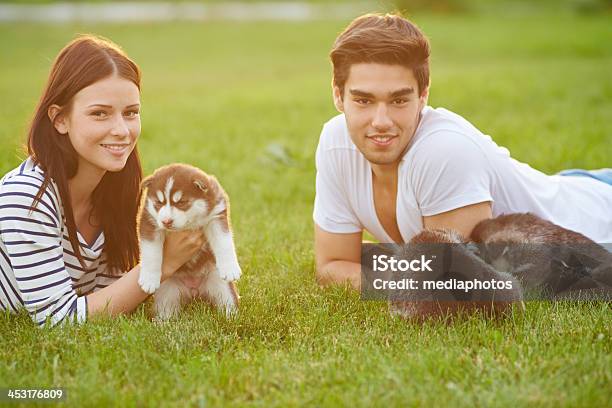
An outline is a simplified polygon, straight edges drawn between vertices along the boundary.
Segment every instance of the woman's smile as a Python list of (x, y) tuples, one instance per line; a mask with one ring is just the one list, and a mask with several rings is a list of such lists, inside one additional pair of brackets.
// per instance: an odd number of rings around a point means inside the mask
[(123, 157), (125, 153), (129, 153), (131, 151), (130, 146), (132, 144), (126, 143), (123, 143), (119, 144), (103, 144), (99, 145), (101, 146), (111, 154), (114, 156), (119, 157)]

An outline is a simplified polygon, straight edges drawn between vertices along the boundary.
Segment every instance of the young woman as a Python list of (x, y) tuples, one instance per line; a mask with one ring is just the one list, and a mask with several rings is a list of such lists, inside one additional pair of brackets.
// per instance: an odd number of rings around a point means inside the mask
[[(140, 69), (117, 45), (99, 37), (81, 36), (67, 45), (56, 58), (35, 113), (28, 134), (28, 159), (0, 180), (0, 308), (11, 311), (25, 307), (35, 322), (42, 325), (48, 318), (52, 325), (69, 320), (83, 321), (90, 315), (104, 312), (112, 315), (132, 311), (148, 296), (138, 286), (139, 265), (139, 249), (136, 225), (137, 210), (140, 200), (142, 171), (136, 145), (140, 132)], [(190, 233), (175, 233), (166, 238), (162, 280), (170, 276), (201, 247), (202, 235)]]

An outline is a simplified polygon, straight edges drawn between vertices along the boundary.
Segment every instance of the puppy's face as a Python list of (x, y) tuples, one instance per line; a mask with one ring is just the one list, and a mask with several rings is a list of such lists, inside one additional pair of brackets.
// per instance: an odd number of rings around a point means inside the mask
[(215, 179), (199, 171), (193, 169), (175, 165), (158, 170), (151, 176), (143, 181), (143, 186), (148, 188), (144, 210), (150, 217), (157, 229), (172, 230), (180, 230), (201, 226), (203, 221), (220, 208), (220, 204), (218, 197), (218, 188)]

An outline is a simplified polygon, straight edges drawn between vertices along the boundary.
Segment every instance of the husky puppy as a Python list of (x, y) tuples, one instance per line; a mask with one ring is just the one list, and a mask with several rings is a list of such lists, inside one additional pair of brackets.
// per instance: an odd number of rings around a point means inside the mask
[(612, 253), (580, 233), (564, 228), (542, 219), (531, 213), (503, 215), (495, 218), (481, 221), (472, 231), (471, 240), (478, 243), (478, 254), (497, 270), (512, 274), (521, 282), (527, 298), (544, 299), (566, 299), (571, 298), (594, 299), (612, 299)]
[[(488, 314), (507, 311), (512, 303), (518, 303), (523, 310), (523, 300), (542, 299), (593, 299), (612, 300), (612, 253), (583, 235), (561, 227), (529, 213), (504, 215), (478, 223), (471, 234), (471, 243), (454, 231), (441, 229), (426, 230), (418, 234), (397, 254), (401, 257), (410, 258), (426, 251), (437, 252), (438, 259), (445, 259), (446, 265), (421, 279), (446, 280), (451, 278), (487, 280), (491, 279), (512, 281), (512, 291), (479, 290), (470, 292), (469, 296), (462, 296), (462, 292), (438, 290), (409, 292), (401, 299), (389, 301), (390, 311), (403, 317), (416, 318), (453, 315), (460, 311), (480, 310)], [(443, 249), (430, 244), (443, 244)], [(413, 276), (418, 280), (418, 273)]]
[[(432, 272), (422, 273), (412, 273), (410, 277), (418, 282), (419, 290), (407, 291), (398, 299), (389, 299), (389, 309), (391, 314), (418, 320), (430, 317), (451, 317), (457, 314), (479, 310), (488, 316), (496, 316), (510, 311), (513, 304), (517, 304), (520, 310), (524, 310), (522, 288), (515, 278), (510, 274), (496, 270), (477, 255), (461, 234), (451, 229), (434, 229), (423, 231), (412, 238), (407, 246), (403, 246), (395, 253), (402, 259), (413, 259), (423, 254), (435, 259)], [(452, 279), (466, 281), (476, 279), (482, 281), (493, 280), (511, 282), (511, 289), (498, 290), (474, 289), (467, 293), (461, 290), (423, 290), (423, 281), (446, 281)]]
[[(150, 176), (143, 180), (142, 186), (147, 189), (139, 214), (139, 224), (141, 259), (141, 267), (139, 284), (146, 293), (154, 293), (154, 313), (157, 319), (166, 320), (177, 314), (185, 303), (193, 298), (202, 298), (229, 314), (237, 309), (239, 297), (233, 282), (240, 278), (241, 270), (237, 258), (230, 226), (228, 197), (214, 176), (208, 175), (196, 167), (183, 164), (172, 164), (158, 169)], [(169, 278), (160, 284), (164, 240), (167, 232), (180, 230), (203, 230), (206, 240), (200, 251)]]

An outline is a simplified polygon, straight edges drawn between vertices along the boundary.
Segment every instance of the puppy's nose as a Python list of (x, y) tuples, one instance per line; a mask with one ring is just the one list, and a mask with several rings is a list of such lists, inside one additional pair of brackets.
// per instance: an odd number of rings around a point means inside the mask
[(173, 223), (173, 220), (171, 219), (166, 219), (162, 220), (162, 225), (163, 223), (164, 227), (168, 228), (172, 227)]

